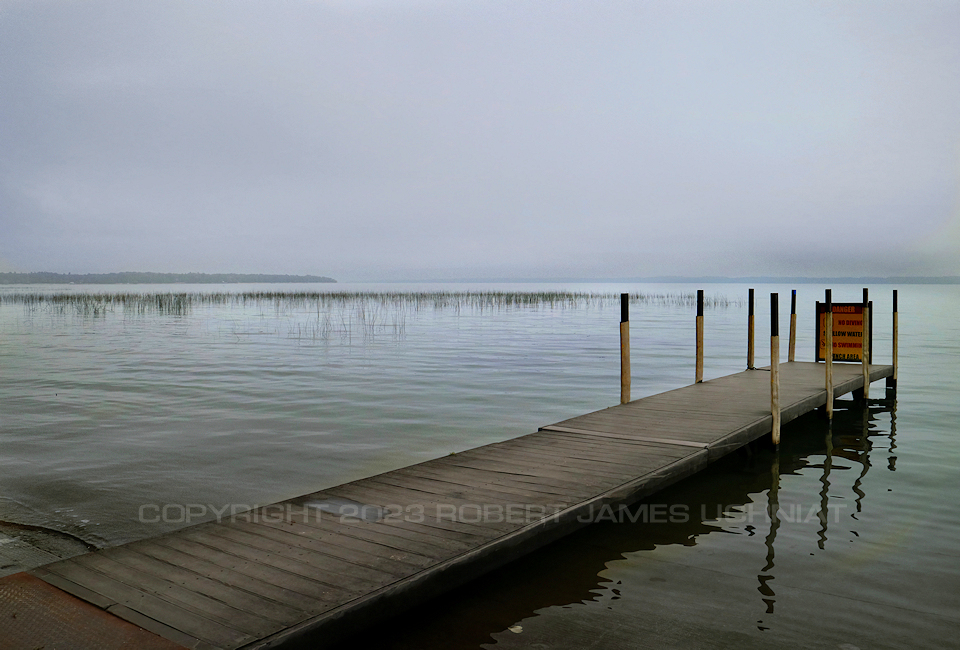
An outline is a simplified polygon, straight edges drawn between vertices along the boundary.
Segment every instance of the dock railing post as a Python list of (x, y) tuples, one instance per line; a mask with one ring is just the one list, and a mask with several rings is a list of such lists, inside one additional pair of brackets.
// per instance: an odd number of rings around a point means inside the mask
[(796, 337), (796, 326), (797, 322), (796, 307), (796, 290), (794, 289), (791, 293), (791, 310), (789, 330), (788, 362), (795, 362)]
[(863, 395), (865, 402), (869, 397), (870, 375), (869, 364), (869, 337), (870, 333), (869, 320), (869, 308), (868, 289), (864, 287), (863, 292), (862, 321), (862, 355)]
[(629, 293), (621, 293), (620, 351), (621, 355), (621, 395), (620, 400), (621, 404), (627, 404), (630, 400), (631, 377), (630, 358), (629, 325)]
[(695, 383), (701, 383), (703, 379), (703, 348), (704, 326), (704, 294), (703, 290), (698, 290), (697, 295), (696, 337), (696, 378)]
[(779, 342), (778, 293), (771, 293), (770, 297), (771, 313), (771, 399), (772, 429), (772, 440), (775, 445), (779, 445), (780, 441), (781, 417), (779, 389)]
[(896, 392), (897, 384), (898, 352), (898, 291), (894, 288), (893, 293), (892, 326), (892, 361), (893, 373), (891, 377), (887, 378), (886, 386)]
[(748, 294), (748, 339), (747, 362), (747, 369), (751, 370), (755, 369), (754, 358), (754, 332), (755, 328), (754, 303), (754, 289), (750, 287)]
[(825, 351), (824, 349), (825, 371), (826, 411), (828, 420), (833, 420), (833, 415), (834, 388), (833, 385), (833, 349), (832, 332), (833, 328), (832, 303), (832, 290), (826, 289), (825, 294), (824, 335)]

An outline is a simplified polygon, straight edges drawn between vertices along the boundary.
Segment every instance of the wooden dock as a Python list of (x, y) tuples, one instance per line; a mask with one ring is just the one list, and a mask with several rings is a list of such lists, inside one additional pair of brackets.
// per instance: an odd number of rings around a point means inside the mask
[[(29, 572), (63, 593), (187, 648), (271, 648), (307, 638), (318, 648), (453, 588), (588, 524), (603, 508), (629, 504), (705, 467), (708, 463), (772, 431), (770, 372), (759, 368), (669, 391), (543, 427), (538, 432), (359, 480), (219, 521), (49, 564)], [(780, 365), (780, 402), (785, 423), (826, 403), (823, 364), (793, 362)], [(835, 396), (864, 388), (860, 364), (834, 364)], [(893, 376), (893, 366), (869, 366), (870, 381)], [(11, 640), (25, 630), (8, 621)], [(24, 648), (42, 646), (45, 639), (35, 635)]]

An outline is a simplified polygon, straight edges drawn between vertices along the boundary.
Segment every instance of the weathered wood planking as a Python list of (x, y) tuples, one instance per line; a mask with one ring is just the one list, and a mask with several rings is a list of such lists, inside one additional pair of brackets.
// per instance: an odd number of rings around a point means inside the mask
[[(292, 499), (226, 520), (198, 525), (158, 537), (46, 565), (32, 572), (53, 585), (129, 621), (189, 648), (269, 648), (321, 630), (323, 644), (452, 588), (583, 526), (593, 508), (630, 503), (703, 468), (710, 461), (771, 431), (770, 375), (760, 368), (689, 386), (559, 422), (529, 435), (454, 454)], [(784, 423), (825, 403), (824, 365), (808, 363), (782, 364), (780, 395)], [(860, 365), (834, 365), (835, 396), (861, 388), (864, 380)], [(892, 365), (869, 367), (872, 382), (892, 375)]]

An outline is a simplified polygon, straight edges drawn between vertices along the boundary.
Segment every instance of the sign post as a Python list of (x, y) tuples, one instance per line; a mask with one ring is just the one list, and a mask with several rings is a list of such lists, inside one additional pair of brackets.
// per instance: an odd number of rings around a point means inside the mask
[[(824, 324), (820, 336), (823, 340), (822, 349), (834, 350), (832, 335), (834, 329), (833, 314), (832, 289), (825, 289), (825, 296), (824, 313), (823, 320)], [(826, 400), (825, 409), (828, 420), (833, 420), (833, 402), (834, 398), (833, 377), (833, 370), (832, 366), (833, 358), (833, 354), (825, 355), (825, 382)], [(818, 339), (818, 351), (821, 348), (820, 339)], [(818, 323), (819, 321), (819, 302), (818, 305)], [(817, 361), (819, 361), (819, 352)]]
[(868, 298), (868, 288), (863, 288), (863, 296), (861, 326), (861, 332), (862, 348), (861, 355), (863, 382), (863, 397), (865, 401), (869, 398), (870, 376), (869, 366), (871, 359), (870, 323), (871, 304)]

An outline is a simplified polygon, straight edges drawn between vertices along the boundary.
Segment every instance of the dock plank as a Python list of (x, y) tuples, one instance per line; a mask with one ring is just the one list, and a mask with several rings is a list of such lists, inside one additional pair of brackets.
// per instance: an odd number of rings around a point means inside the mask
[(559, 441), (548, 446), (540, 442), (524, 442), (503, 446), (497, 449), (478, 451), (475, 456), (495, 459), (508, 452), (512, 458), (524, 461), (539, 462), (553, 466), (574, 469), (578, 471), (592, 473), (596, 475), (614, 477), (624, 475), (629, 476), (635, 474), (636, 464), (630, 462), (621, 455), (611, 451), (604, 453), (602, 442), (591, 450), (563, 444)]
[(113, 611), (117, 605), (121, 605), (217, 648), (238, 648), (256, 638), (158, 597), (144, 592), (138, 588), (112, 578), (90, 568), (66, 560), (45, 566), (49, 571), (114, 601), (107, 611)]
[(295, 521), (309, 527), (336, 532), (347, 538), (361, 539), (399, 550), (412, 552), (435, 560), (441, 557), (445, 557), (451, 552), (458, 552), (472, 548), (472, 543), (444, 537), (442, 533), (413, 528), (400, 522), (388, 521), (369, 522), (363, 521), (352, 521), (327, 513), (322, 513), (311, 517), (295, 517)]
[[(403, 494), (404, 503), (423, 507), (425, 513), (438, 514), (438, 507), (444, 508), (440, 513), (447, 511), (451, 508), (471, 507), (477, 503), (477, 499), (473, 499), (454, 495), (452, 490), (443, 490), (439, 488), (429, 486), (423, 487), (413, 484), (413, 479), (408, 478), (402, 481), (394, 481), (390, 483), (368, 481), (364, 481), (363, 485), (376, 489), (389, 490), (391, 494)], [(472, 533), (480, 527), (482, 535), (487, 536), (500, 532), (509, 532), (513, 526), (486, 523), (479, 526), (470, 524), (462, 529)], [(484, 500), (490, 502), (490, 498)], [(502, 501), (497, 498), (496, 502)]]
[(77, 564), (96, 571), (116, 581), (137, 589), (145, 596), (154, 596), (221, 625), (249, 635), (254, 638), (272, 633), (285, 627), (275, 621), (265, 618), (251, 609), (238, 608), (224, 602), (229, 588), (224, 586), (217, 597), (211, 597), (200, 591), (177, 583), (161, 576), (166, 568), (163, 563), (147, 556), (138, 556), (127, 549), (121, 548), (108, 556), (95, 553), (88, 554), (78, 559)]
[(568, 457), (563, 460), (538, 455), (534, 452), (520, 448), (514, 449), (508, 454), (504, 453), (499, 457), (481, 452), (463, 457), (458, 463), (469, 463), (471, 467), (490, 468), (499, 468), (516, 471), (527, 471), (533, 476), (543, 476), (551, 479), (555, 476), (565, 476), (579, 485), (600, 489), (624, 477), (635, 475), (638, 467), (656, 467), (664, 460), (679, 458), (690, 453), (691, 449), (683, 449), (681, 453), (671, 453), (671, 449), (667, 447), (656, 448), (651, 446), (648, 454), (638, 459), (640, 464), (632, 468), (617, 466), (599, 468), (595, 462), (581, 461)]
[(295, 591), (225, 567), (162, 544), (153, 543), (149, 544), (138, 544), (136, 551), (168, 563), (224, 583), (271, 601), (300, 614), (291, 614), (295, 617), (304, 618), (308, 612), (313, 611), (329, 602), (309, 597)]
[(396, 514), (401, 522), (413, 523), (425, 528), (443, 531), (445, 535), (477, 544), (507, 531), (504, 527), (499, 525), (486, 526), (475, 524), (450, 521), (442, 517), (437, 507), (442, 504), (423, 493), (417, 494), (403, 488), (392, 486), (385, 486), (381, 489), (369, 485), (365, 486), (352, 484), (347, 488), (338, 489), (332, 494), (345, 495), (353, 498), (366, 499), (381, 506), (398, 505), (404, 509)]
[(276, 569), (269, 564), (250, 560), (184, 537), (171, 536), (161, 539), (158, 543), (254, 579), (272, 585), (289, 593), (289, 600), (285, 599), (281, 602), (293, 604), (309, 599), (321, 604), (332, 604), (343, 600), (350, 595), (345, 589), (295, 574)]
[(561, 467), (535, 466), (526, 464), (509, 456), (505, 456), (498, 459), (491, 459), (463, 453), (453, 457), (445, 457), (437, 464), (463, 468), (484, 470), (506, 475), (511, 478), (524, 477), (535, 480), (541, 483), (567, 489), (571, 492), (583, 487), (597, 489), (603, 488), (605, 482), (593, 476), (575, 477)]
[(374, 482), (390, 485), (406, 485), (415, 486), (425, 491), (434, 491), (438, 494), (452, 494), (458, 498), (468, 501), (488, 500), (503, 502), (515, 502), (519, 501), (546, 504), (555, 502), (555, 496), (547, 494), (528, 491), (508, 491), (504, 489), (492, 489), (469, 486), (428, 477), (392, 474), (369, 479)]
[[(664, 446), (669, 447), (675, 445), (677, 441), (670, 439), (657, 440), (640, 438), (636, 436), (612, 437), (608, 436), (598, 437), (596, 431), (584, 430), (553, 426), (547, 426), (540, 431), (545, 437), (542, 442), (538, 441), (537, 444), (550, 447), (558, 452), (566, 449), (590, 451), (598, 450), (594, 453), (613, 454), (623, 459), (630, 459), (647, 454), (649, 450)], [(698, 443), (683, 441), (685, 446), (699, 449), (704, 447), (706, 443)]]
[(158, 558), (156, 554), (140, 553), (138, 549), (126, 548), (111, 554), (110, 558), (135, 570), (144, 572), (183, 588), (219, 601), (239, 611), (250, 612), (253, 616), (284, 624), (300, 620), (304, 617), (304, 611), (264, 597), (252, 591), (216, 579), (196, 570), (196, 565), (190, 569), (178, 563), (176, 557), (172, 563), (169, 559)]
[(467, 467), (445, 466), (438, 464), (430, 464), (397, 470), (397, 474), (406, 473), (418, 476), (429, 477), (481, 487), (488, 487), (495, 489), (529, 491), (541, 494), (552, 495), (557, 498), (568, 496), (574, 498), (587, 496), (593, 491), (584, 485), (577, 488), (562, 488), (540, 481), (533, 477), (527, 477)]
[(233, 539), (229, 533), (223, 534), (221, 530), (184, 535), (184, 538), (204, 545), (221, 552), (274, 568), (283, 573), (311, 580), (335, 588), (349, 595), (356, 595), (379, 585), (380, 581), (365, 575), (361, 571), (352, 572), (351, 568), (337, 563), (323, 561), (284, 551), (277, 552), (264, 548), (255, 541), (247, 539), (240, 541)]
[(219, 526), (211, 529), (210, 533), (258, 550), (263, 550), (306, 565), (327, 575), (347, 578), (358, 581), (367, 581), (373, 584), (379, 584), (386, 580), (395, 579), (401, 572), (395, 563), (393, 572), (373, 567), (366, 563), (356, 561), (356, 556), (347, 559), (342, 557), (343, 552), (334, 554), (328, 550), (322, 551), (307, 545), (295, 543), (296, 539), (280, 541), (270, 534), (261, 534), (262, 529), (258, 527), (244, 528), (233, 526)]
[(432, 560), (424, 556), (408, 552), (401, 552), (385, 546), (358, 539), (306, 527), (296, 522), (262, 521), (256, 524), (245, 522), (234, 524), (245, 530), (269, 537), (284, 544), (299, 546), (346, 560), (350, 562), (396, 575), (406, 575), (408, 568), (413, 569), (431, 564)]

